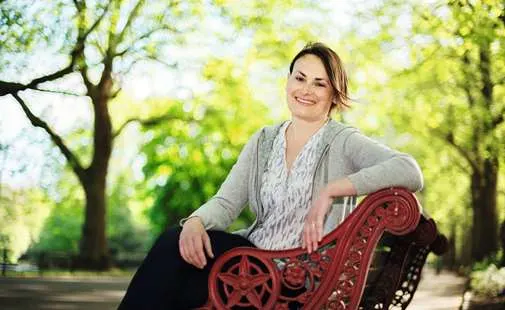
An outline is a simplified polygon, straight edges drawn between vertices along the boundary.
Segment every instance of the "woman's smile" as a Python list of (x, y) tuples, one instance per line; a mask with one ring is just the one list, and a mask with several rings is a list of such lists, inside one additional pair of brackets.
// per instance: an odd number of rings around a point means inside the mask
[(295, 100), (299, 103), (303, 105), (312, 105), (316, 103), (313, 100), (309, 99), (307, 99), (295, 96)]

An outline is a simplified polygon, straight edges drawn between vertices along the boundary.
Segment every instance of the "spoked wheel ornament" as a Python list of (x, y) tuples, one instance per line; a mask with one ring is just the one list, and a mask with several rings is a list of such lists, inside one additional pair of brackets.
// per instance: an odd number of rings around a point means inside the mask
[(275, 270), (272, 262), (260, 257), (254, 257), (243, 253), (240, 254), (228, 253), (231, 254), (227, 259), (218, 260), (213, 268), (210, 276), (216, 280), (211, 282), (209, 289), (209, 294), (214, 298), (217, 308), (236, 309), (255, 307), (258, 309), (271, 309), (279, 295), (280, 289), (277, 272)]

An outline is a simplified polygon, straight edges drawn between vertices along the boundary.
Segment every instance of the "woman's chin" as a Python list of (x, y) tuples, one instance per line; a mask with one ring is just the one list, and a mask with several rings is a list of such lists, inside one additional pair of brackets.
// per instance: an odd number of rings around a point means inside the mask
[(294, 118), (307, 121), (315, 121), (322, 120), (327, 118), (326, 114), (319, 112), (317, 108), (313, 106), (301, 105), (295, 103), (291, 103), (288, 107), (291, 113), (291, 117)]
[(302, 120), (308, 122), (313, 122), (325, 120), (326, 118), (325, 116), (317, 115), (316, 115), (312, 113), (293, 113), (292, 111), (291, 116), (291, 118), (294, 119)]

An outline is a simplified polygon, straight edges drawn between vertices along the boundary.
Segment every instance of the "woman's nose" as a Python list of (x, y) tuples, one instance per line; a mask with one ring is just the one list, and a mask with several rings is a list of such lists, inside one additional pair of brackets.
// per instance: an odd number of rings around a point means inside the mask
[(310, 83), (305, 83), (302, 88), (303, 93), (311, 93), (313, 91), (312, 86)]

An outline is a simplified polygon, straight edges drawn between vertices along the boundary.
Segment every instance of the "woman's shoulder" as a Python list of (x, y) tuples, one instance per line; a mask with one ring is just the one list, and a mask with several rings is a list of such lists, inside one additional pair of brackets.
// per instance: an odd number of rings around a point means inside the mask
[(333, 119), (329, 119), (331, 120), (328, 123), (328, 127), (331, 132), (338, 133), (344, 131), (350, 131), (348, 132), (354, 131), (358, 131), (358, 129), (357, 128), (347, 124), (337, 121)]
[(345, 141), (348, 137), (354, 133), (359, 133), (358, 129), (352, 126), (331, 119), (328, 123), (323, 138), (324, 142), (333, 144)]
[(274, 124), (268, 125), (265, 126), (259, 129), (259, 130), (252, 136), (257, 138), (258, 140), (261, 135), (264, 135), (267, 141), (268, 141), (275, 138), (282, 127), (284, 125), (288, 122), (290, 122), (287, 120), (283, 120), (285, 121), (278, 122)]

